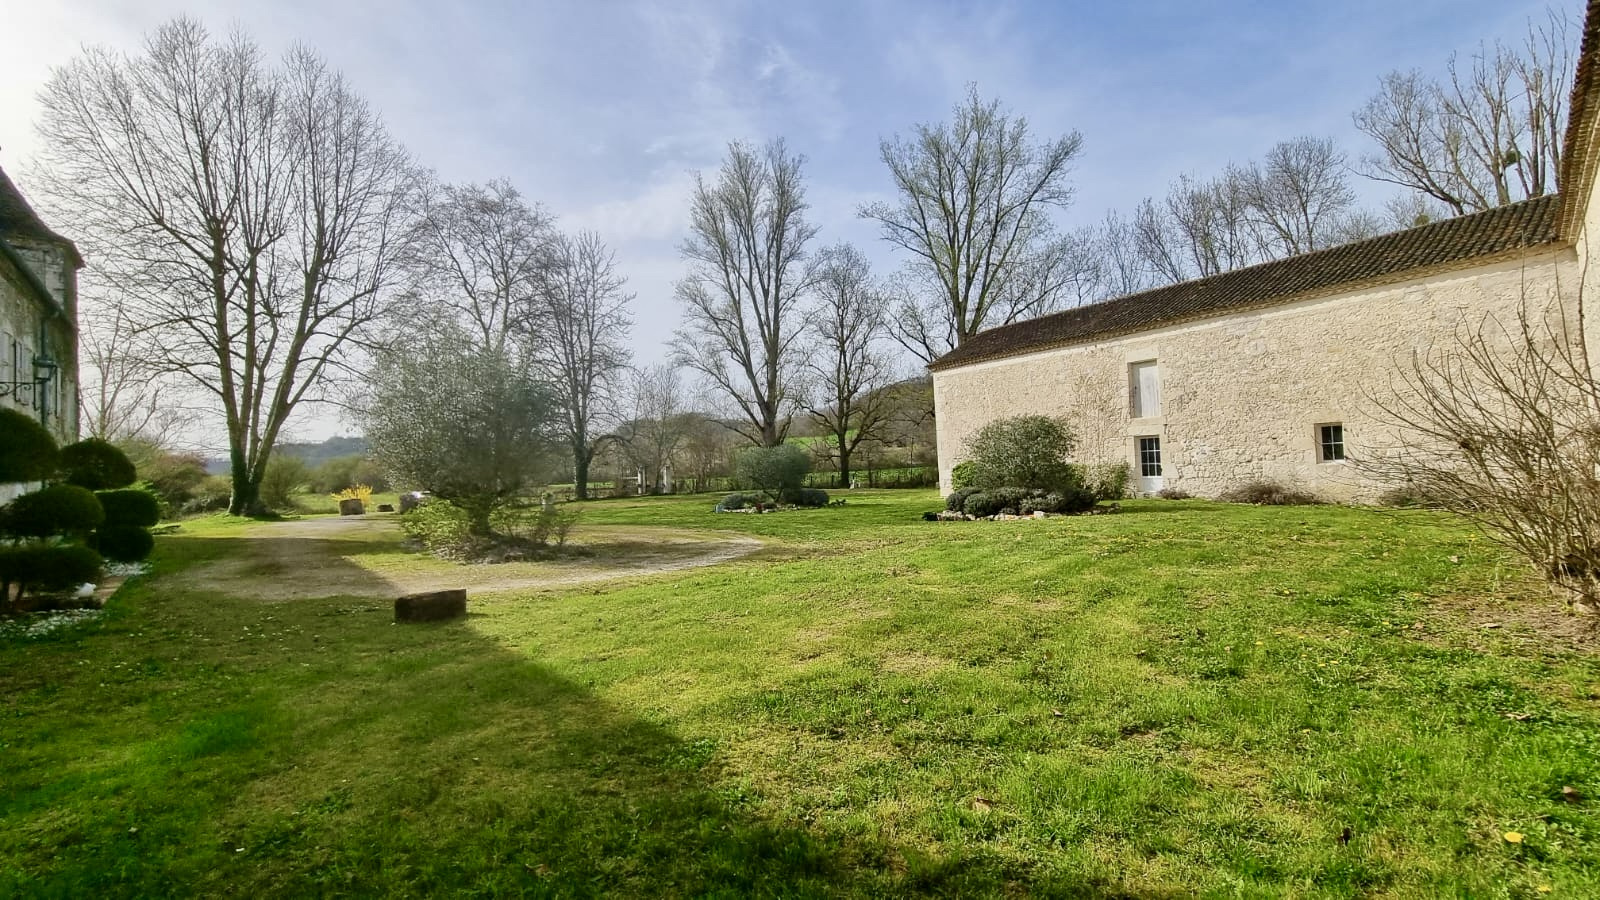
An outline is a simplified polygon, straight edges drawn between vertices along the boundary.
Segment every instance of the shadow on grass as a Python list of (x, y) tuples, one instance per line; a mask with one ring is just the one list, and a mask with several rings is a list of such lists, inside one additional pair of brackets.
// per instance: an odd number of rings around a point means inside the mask
[[(1066, 880), (990, 855), (929, 856), (870, 834), (842, 834), (776, 815), (711, 740), (685, 741), (648, 717), (617, 706), (533, 659), (482, 634), (468, 622), (395, 626), (389, 606), (342, 597), (264, 606), (241, 594), (159, 578), (135, 584), (119, 598), (119, 626), (75, 642), (31, 647), (27, 656), (0, 647), (0, 682), (6, 683), (17, 726), (0, 766), (0, 895), (100, 897), (238, 893), (269, 895), (808, 896), (1038, 892), (1059, 896), (1118, 896), (1114, 885)], [(169, 538), (162, 541), (164, 564), (274, 551), (251, 543), (319, 538)], [(354, 588), (376, 588), (381, 580), (350, 562), (332, 562), (328, 574)], [(375, 542), (334, 541), (341, 556), (395, 551)], [(132, 652), (138, 664), (90, 668), (80, 661)]]

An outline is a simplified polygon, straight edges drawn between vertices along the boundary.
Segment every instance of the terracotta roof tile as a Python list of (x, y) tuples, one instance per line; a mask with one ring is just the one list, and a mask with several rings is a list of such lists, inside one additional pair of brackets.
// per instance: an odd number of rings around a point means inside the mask
[(1158, 326), (1273, 303), (1345, 285), (1385, 280), (1407, 272), (1555, 242), (1560, 201), (1557, 195), (1547, 195), (1475, 214), (1458, 217), (1394, 233), (1080, 307), (979, 333), (929, 366), (935, 371), (1148, 329)]

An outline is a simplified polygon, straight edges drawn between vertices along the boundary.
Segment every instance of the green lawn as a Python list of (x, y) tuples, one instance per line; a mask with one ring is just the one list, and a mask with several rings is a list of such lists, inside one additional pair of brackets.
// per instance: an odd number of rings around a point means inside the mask
[(850, 492), (847, 507), (759, 516), (709, 514), (710, 498), (606, 501), (587, 506), (587, 523), (746, 532), (769, 542), (755, 557), (696, 571), (478, 598), (466, 623), (397, 627), (385, 603), (351, 597), (272, 603), (210, 591), (165, 574), (237, 552), (255, 527), (202, 519), (158, 544), (157, 573), (128, 584), (100, 625), (0, 647), (0, 896), (320, 895), (864, 895), (1600, 897), (1600, 653), (1545, 634), (1524, 608), (1549, 601), (1471, 532), (1438, 515), (1327, 508), (1244, 508), (1197, 502), (1126, 502), (1123, 514), (1005, 523), (921, 523), (932, 492)]

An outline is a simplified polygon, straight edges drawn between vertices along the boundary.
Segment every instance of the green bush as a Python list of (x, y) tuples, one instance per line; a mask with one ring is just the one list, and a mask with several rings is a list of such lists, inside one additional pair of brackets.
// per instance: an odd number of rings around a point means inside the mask
[(748, 492), (735, 492), (729, 494), (717, 504), (716, 511), (733, 511), (760, 506), (770, 505), (770, 501), (766, 496)]
[(0, 407), (0, 483), (13, 483), (42, 481), (52, 476), (58, 470), (59, 454), (55, 440), (37, 420), (19, 410)]
[(96, 542), (99, 552), (107, 559), (118, 562), (137, 562), (146, 559), (154, 549), (154, 538), (146, 529), (136, 526), (119, 525), (103, 527), (96, 532)]
[(1127, 496), (1131, 473), (1129, 465), (1125, 462), (1102, 462), (1072, 467), (1079, 473), (1079, 479), (1086, 489), (1098, 500), (1109, 501), (1120, 500)]
[(973, 494), (978, 493), (979, 489), (970, 486), (959, 488), (947, 496), (945, 505), (946, 511), (959, 512), (964, 511), (964, 505), (967, 498)]
[(1156, 496), (1161, 499), (1168, 500), (1185, 500), (1194, 498), (1192, 494), (1180, 488), (1166, 487), (1157, 492)]
[(1068, 461), (1077, 443), (1065, 419), (1034, 415), (996, 419), (980, 429), (969, 448), (974, 463), (972, 484), (987, 491), (1005, 487), (1051, 490), (1063, 490), (1081, 484), (1081, 474)]
[(104, 522), (105, 515), (99, 500), (91, 490), (75, 485), (57, 484), (17, 497), (6, 509), (4, 528), (7, 533), (17, 536), (41, 538), (61, 535), (85, 537)]
[(117, 490), (101, 491), (96, 494), (104, 511), (104, 522), (106, 527), (134, 527), (143, 528), (156, 525), (160, 519), (160, 501), (153, 492), (138, 487)]
[(1246, 504), (1282, 506), (1311, 505), (1322, 503), (1321, 499), (1311, 493), (1268, 479), (1257, 479), (1242, 484), (1228, 490), (1218, 497), (1224, 502)]
[(0, 596), (4, 596), (14, 585), (21, 596), (36, 591), (60, 591), (97, 581), (103, 565), (102, 557), (92, 549), (80, 544), (46, 544), (34, 543), (0, 547)]
[(194, 492), (192, 497), (181, 505), (180, 512), (185, 515), (194, 515), (225, 510), (229, 505), (232, 487), (229, 478), (219, 475), (207, 475)]
[(974, 461), (968, 460), (955, 465), (952, 469), (951, 474), (952, 489), (957, 492), (973, 487), (977, 472), (977, 465)]
[(795, 492), (801, 488), (811, 466), (811, 456), (800, 447), (788, 444), (775, 447), (750, 448), (741, 453), (736, 461), (736, 474), (741, 482), (766, 494), (775, 502), (790, 502)]
[(811, 488), (800, 488), (793, 493), (792, 501), (796, 506), (808, 508), (817, 508), (827, 506), (830, 498), (826, 490)]
[(276, 453), (269, 460), (261, 482), (259, 495), (261, 502), (271, 509), (283, 510), (293, 508), (293, 494), (306, 484), (310, 477), (310, 470), (303, 459), (283, 453)]
[(971, 516), (983, 518), (1003, 513), (1015, 515), (1030, 515), (1036, 511), (1056, 514), (1079, 513), (1094, 508), (1097, 498), (1083, 486), (1077, 485), (1060, 491), (1050, 491), (1013, 487), (1003, 487), (988, 491), (975, 491), (966, 496), (961, 510)]
[(135, 466), (121, 449), (103, 439), (89, 438), (61, 448), (59, 465), (67, 483), (94, 491), (116, 489), (129, 486), (138, 478)]
[(400, 518), (401, 530), (409, 537), (432, 550), (459, 547), (465, 542), (470, 532), (470, 518), (466, 512), (446, 501), (438, 499), (433, 499), (416, 507)]

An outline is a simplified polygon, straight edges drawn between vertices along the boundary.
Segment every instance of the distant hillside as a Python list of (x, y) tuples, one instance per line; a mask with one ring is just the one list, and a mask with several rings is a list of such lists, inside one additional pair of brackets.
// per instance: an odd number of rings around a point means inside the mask
[[(370, 445), (364, 437), (352, 436), (335, 436), (319, 443), (287, 443), (278, 445), (274, 452), (300, 458), (313, 468), (333, 458), (356, 455), (365, 455)], [(211, 474), (226, 474), (230, 469), (228, 458), (213, 458), (206, 461), (207, 472)]]

